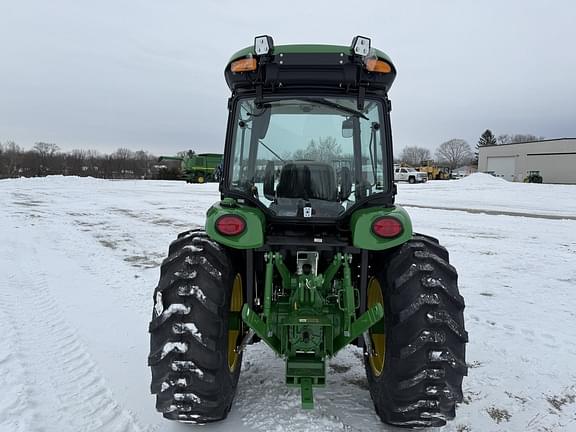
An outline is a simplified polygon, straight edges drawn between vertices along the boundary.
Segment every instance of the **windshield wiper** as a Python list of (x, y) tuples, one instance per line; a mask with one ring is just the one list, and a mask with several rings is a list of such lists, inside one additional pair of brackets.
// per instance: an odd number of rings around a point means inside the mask
[(327, 100), (323, 98), (295, 98), (295, 100), (307, 101), (334, 108), (338, 110), (349, 114), (355, 116), (368, 120), (368, 118), (363, 113), (352, 108), (347, 107), (343, 105)]
[(260, 109), (264, 108), (264, 110), (269, 108), (272, 103), (281, 101), (290, 100), (310, 102), (330, 107), (342, 112), (368, 120), (368, 117), (361, 112), (356, 110), (334, 102), (328, 100), (323, 98), (301, 97), (300, 98), (276, 99), (264, 99), (261, 104)]
[(284, 162), (286, 161), (282, 158), (274, 151), (267, 145), (262, 141), (260, 140), (258, 140), (258, 142), (271, 152), (274, 156), (280, 160), (280, 161)]

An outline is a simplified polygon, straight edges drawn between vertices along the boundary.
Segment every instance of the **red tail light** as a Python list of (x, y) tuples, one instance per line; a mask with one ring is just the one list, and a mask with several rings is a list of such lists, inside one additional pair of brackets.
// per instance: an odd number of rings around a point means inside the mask
[(398, 219), (391, 217), (380, 217), (373, 222), (372, 226), (372, 230), (374, 234), (380, 237), (385, 238), (393, 238), (399, 236), (403, 231), (403, 227), (401, 223)]
[(242, 217), (235, 215), (224, 215), (219, 218), (216, 222), (216, 230), (221, 234), (227, 236), (232, 236), (241, 234), (245, 230), (246, 226), (246, 222)]

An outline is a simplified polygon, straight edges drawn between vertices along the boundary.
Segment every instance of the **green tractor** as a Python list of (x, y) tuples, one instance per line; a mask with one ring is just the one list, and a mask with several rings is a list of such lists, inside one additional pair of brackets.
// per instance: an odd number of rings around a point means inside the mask
[(463, 319), (464, 301), (457, 288), (457, 271), (449, 263), (448, 252), (432, 237), (414, 233), (408, 213), (395, 203), (389, 91), (397, 72), (388, 55), (371, 47), (370, 38), (355, 37), (351, 46), (313, 45), (274, 45), (271, 36), (260, 36), (253, 45), (234, 54), (225, 68), (225, 78), (231, 91), (220, 200), (208, 210), (205, 229), (182, 232), (170, 246), (154, 296), (149, 363), (152, 373), (151, 391), (156, 395), (156, 409), (169, 419), (200, 424), (225, 419), (232, 406), (241, 369), (243, 352), (249, 344), (261, 341), (285, 361), (285, 383), (300, 389), (302, 409), (314, 408), (313, 388), (326, 386), (326, 361), (351, 344), (363, 351), (369, 391), (377, 413), (383, 422), (404, 427), (441, 426), (454, 417), (456, 404), (462, 401), (462, 378), (466, 375), (465, 348), (468, 338)]
[(528, 175), (524, 178), (524, 182), (527, 183), (541, 183), (543, 182), (543, 178), (540, 173), (540, 171), (528, 171)]

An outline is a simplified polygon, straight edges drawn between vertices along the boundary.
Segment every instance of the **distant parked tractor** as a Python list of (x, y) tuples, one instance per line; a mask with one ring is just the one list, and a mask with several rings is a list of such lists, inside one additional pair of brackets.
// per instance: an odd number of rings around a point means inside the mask
[(540, 173), (540, 171), (528, 171), (528, 175), (524, 178), (524, 182), (529, 183), (541, 183), (543, 182), (543, 178)]
[(218, 167), (222, 162), (223, 154), (207, 153), (197, 154), (193, 152), (189, 152), (186, 156), (161, 156), (158, 161), (169, 160), (173, 160), (180, 161), (182, 177), (188, 183), (202, 183), (214, 181), (219, 181), (218, 174)]
[(185, 231), (170, 245), (153, 298), (149, 363), (152, 373), (151, 391), (156, 395), (156, 408), (168, 419), (199, 424), (223, 420), (231, 409), (239, 378), (244, 350), (249, 344), (260, 340), (285, 361), (285, 384), (300, 389), (302, 409), (314, 408), (313, 388), (326, 386), (327, 361), (349, 345), (356, 345), (363, 351), (367, 383), (378, 417), (386, 423), (407, 427), (441, 426), (454, 417), (456, 404), (462, 401), (462, 381), (467, 372), (465, 348), (468, 337), (464, 327), (464, 301), (457, 287), (457, 271), (449, 263), (448, 251), (432, 237), (414, 233), (408, 212), (394, 203), (395, 195), (389, 91), (397, 72), (388, 55), (371, 47), (370, 39), (357, 36), (350, 46), (314, 45), (275, 46), (270, 36), (255, 37), (255, 44), (234, 54), (225, 68), (225, 79), (231, 91), (220, 200), (208, 210), (205, 228)]

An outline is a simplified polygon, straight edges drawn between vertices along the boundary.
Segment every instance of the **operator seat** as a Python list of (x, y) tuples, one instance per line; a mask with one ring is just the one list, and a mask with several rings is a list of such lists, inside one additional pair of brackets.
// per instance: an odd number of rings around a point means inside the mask
[(294, 161), (284, 165), (280, 174), (280, 178), (276, 190), (276, 197), (281, 198), (317, 199), (328, 201), (337, 201), (338, 191), (334, 169), (331, 164), (313, 161)]

